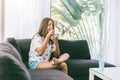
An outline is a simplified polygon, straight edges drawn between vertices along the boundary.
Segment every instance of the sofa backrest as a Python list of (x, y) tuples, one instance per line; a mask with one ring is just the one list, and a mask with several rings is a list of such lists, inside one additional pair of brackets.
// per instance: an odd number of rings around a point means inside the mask
[[(70, 59), (90, 59), (90, 54), (88, 44), (86, 40), (59, 40), (59, 45), (61, 54), (65, 53), (69, 53), (70, 55)], [(30, 48), (31, 39), (22, 39), (8, 38), (7, 40), (18, 50), (22, 57), (22, 59), (26, 66), (28, 67), (28, 60), (29, 56), (28, 55)]]
[(31, 39), (18, 39), (12, 38), (8, 38), (7, 41), (9, 42), (17, 49), (21, 56), (23, 61), (27, 68), (28, 68), (28, 61), (29, 55), (28, 55), (30, 48)]
[(90, 53), (87, 41), (85, 40), (59, 40), (59, 44), (60, 50), (62, 54), (65, 53), (69, 53), (70, 55), (70, 59), (90, 59)]

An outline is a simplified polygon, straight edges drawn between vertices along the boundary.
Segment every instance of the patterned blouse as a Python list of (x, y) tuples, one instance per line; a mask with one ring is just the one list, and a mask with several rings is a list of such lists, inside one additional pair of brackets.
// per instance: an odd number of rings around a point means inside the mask
[(39, 55), (36, 50), (37, 47), (40, 47), (44, 40), (44, 37), (42, 37), (38, 34), (36, 34), (32, 39), (30, 47), (29, 56), (29, 61), (36, 61), (45, 62), (49, 60), (50, 58), (51, 53), (54, 51), (55, 51), (55, 48), (56, 50), (55, 44), (51, 44), (49, 43), (46, 48), (46, 49), (42, 56)]

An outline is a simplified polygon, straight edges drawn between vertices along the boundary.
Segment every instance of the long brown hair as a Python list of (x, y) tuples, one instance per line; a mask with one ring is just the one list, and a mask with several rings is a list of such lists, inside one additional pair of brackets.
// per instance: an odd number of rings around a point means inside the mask
[(53, 23), (53, 29), (54, 27), (54, 21), (50, 18), (45, 18), (41, 21), (37, 34), (38, 34), (43, 37), (45, 38), (47, 34), (47, 30), (49, 21), (51, 20)]

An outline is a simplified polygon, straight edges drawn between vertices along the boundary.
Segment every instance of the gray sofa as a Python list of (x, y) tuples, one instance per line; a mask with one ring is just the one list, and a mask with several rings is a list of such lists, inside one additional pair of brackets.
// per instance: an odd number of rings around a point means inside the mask
[[(24, 67), (25, 69), (26, 70), (27, 70), (26, 73), (27, 76), (32, 78), (32, 80), (60, 80), (58, 79), (63, 80), (73, 80), (71, 79), (78, 80), (89, 80), (89, 68), (94, 67), (98, 67), (98, 60), (92, 60), (90, 54), (88, 44), (86, 40), (73, 40), (75, 41), (69, 40), (59, 40), (59, 45), (61, 53), (61, 54), (66, 52), (70, 54), (71, 58), (67, 61), (66, 62), (68, 66), (68, 71), (69, 69), (68, 75), (65, 74), (58, 70), (53, 69), (43, 70), (37, 70), (26, 69), (27, 67), (28, 69), (28, 54), (30, 47), (31, 39), (20, 39), (8, 38), (7, 41), (8, 42), (13, 45), (16, 50), (20, 56), (21, 57), (20, 61)], [(114, 65), (107, 63), (105, 63), (105, 67), (114, 67)], [(95, 77), (95, 80), (100, 80), (99, 78)], [(29, 80), (27, 79), (21, 79), (24, 80)], [(1, 73), (0, 75), (1, 77)], [(12, 80), (14, 80), (13, 78)], [(52, 56), (51, 57), (52, 59)]]
[[(28, 54), (27, 55), (26, 52), (28, 53), (29, 50), (29, 39), (27, 43), (25, 39), (25, 44), (23, 39), (23, 44), (20, 43), (22, 46), (21, 45), (19, 49), (17, 42), (14, 40), (16, 39), (8, 39), (8, 41), (3, 42), (0, 43), (0, 80), (73, 80), (70, 76), (58, 70), (52, 69), (43, 69), (39, 70), (35, 69), (30, 69), (26, 68), (29, 66), (26, 66), (27, 62), (26, 62), (28, 59)], [(23, 49), (27, 49), (23, 51), (22, 51)], [(8, 42), (10, 40), (10, 43)]]

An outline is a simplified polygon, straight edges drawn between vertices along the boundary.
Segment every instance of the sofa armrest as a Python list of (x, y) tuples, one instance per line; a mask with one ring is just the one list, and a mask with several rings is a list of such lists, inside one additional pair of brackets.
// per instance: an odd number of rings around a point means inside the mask
[(10, 43), (17, 49), (21, 56), (23, 61), (26, 66), (27, 68), (28, 66), (28, 60), (29, 56), (28, 55), (30, 47), (31, 39), (16, 39), (12, 37), (10, 38), (9, 38), (6, 40)]
[(7, 41), (15, 47), (20, 54), (21, 54), (21, 51), (17, 42), (16, 39), (11, 37), (12, 38), (8, 38)]

